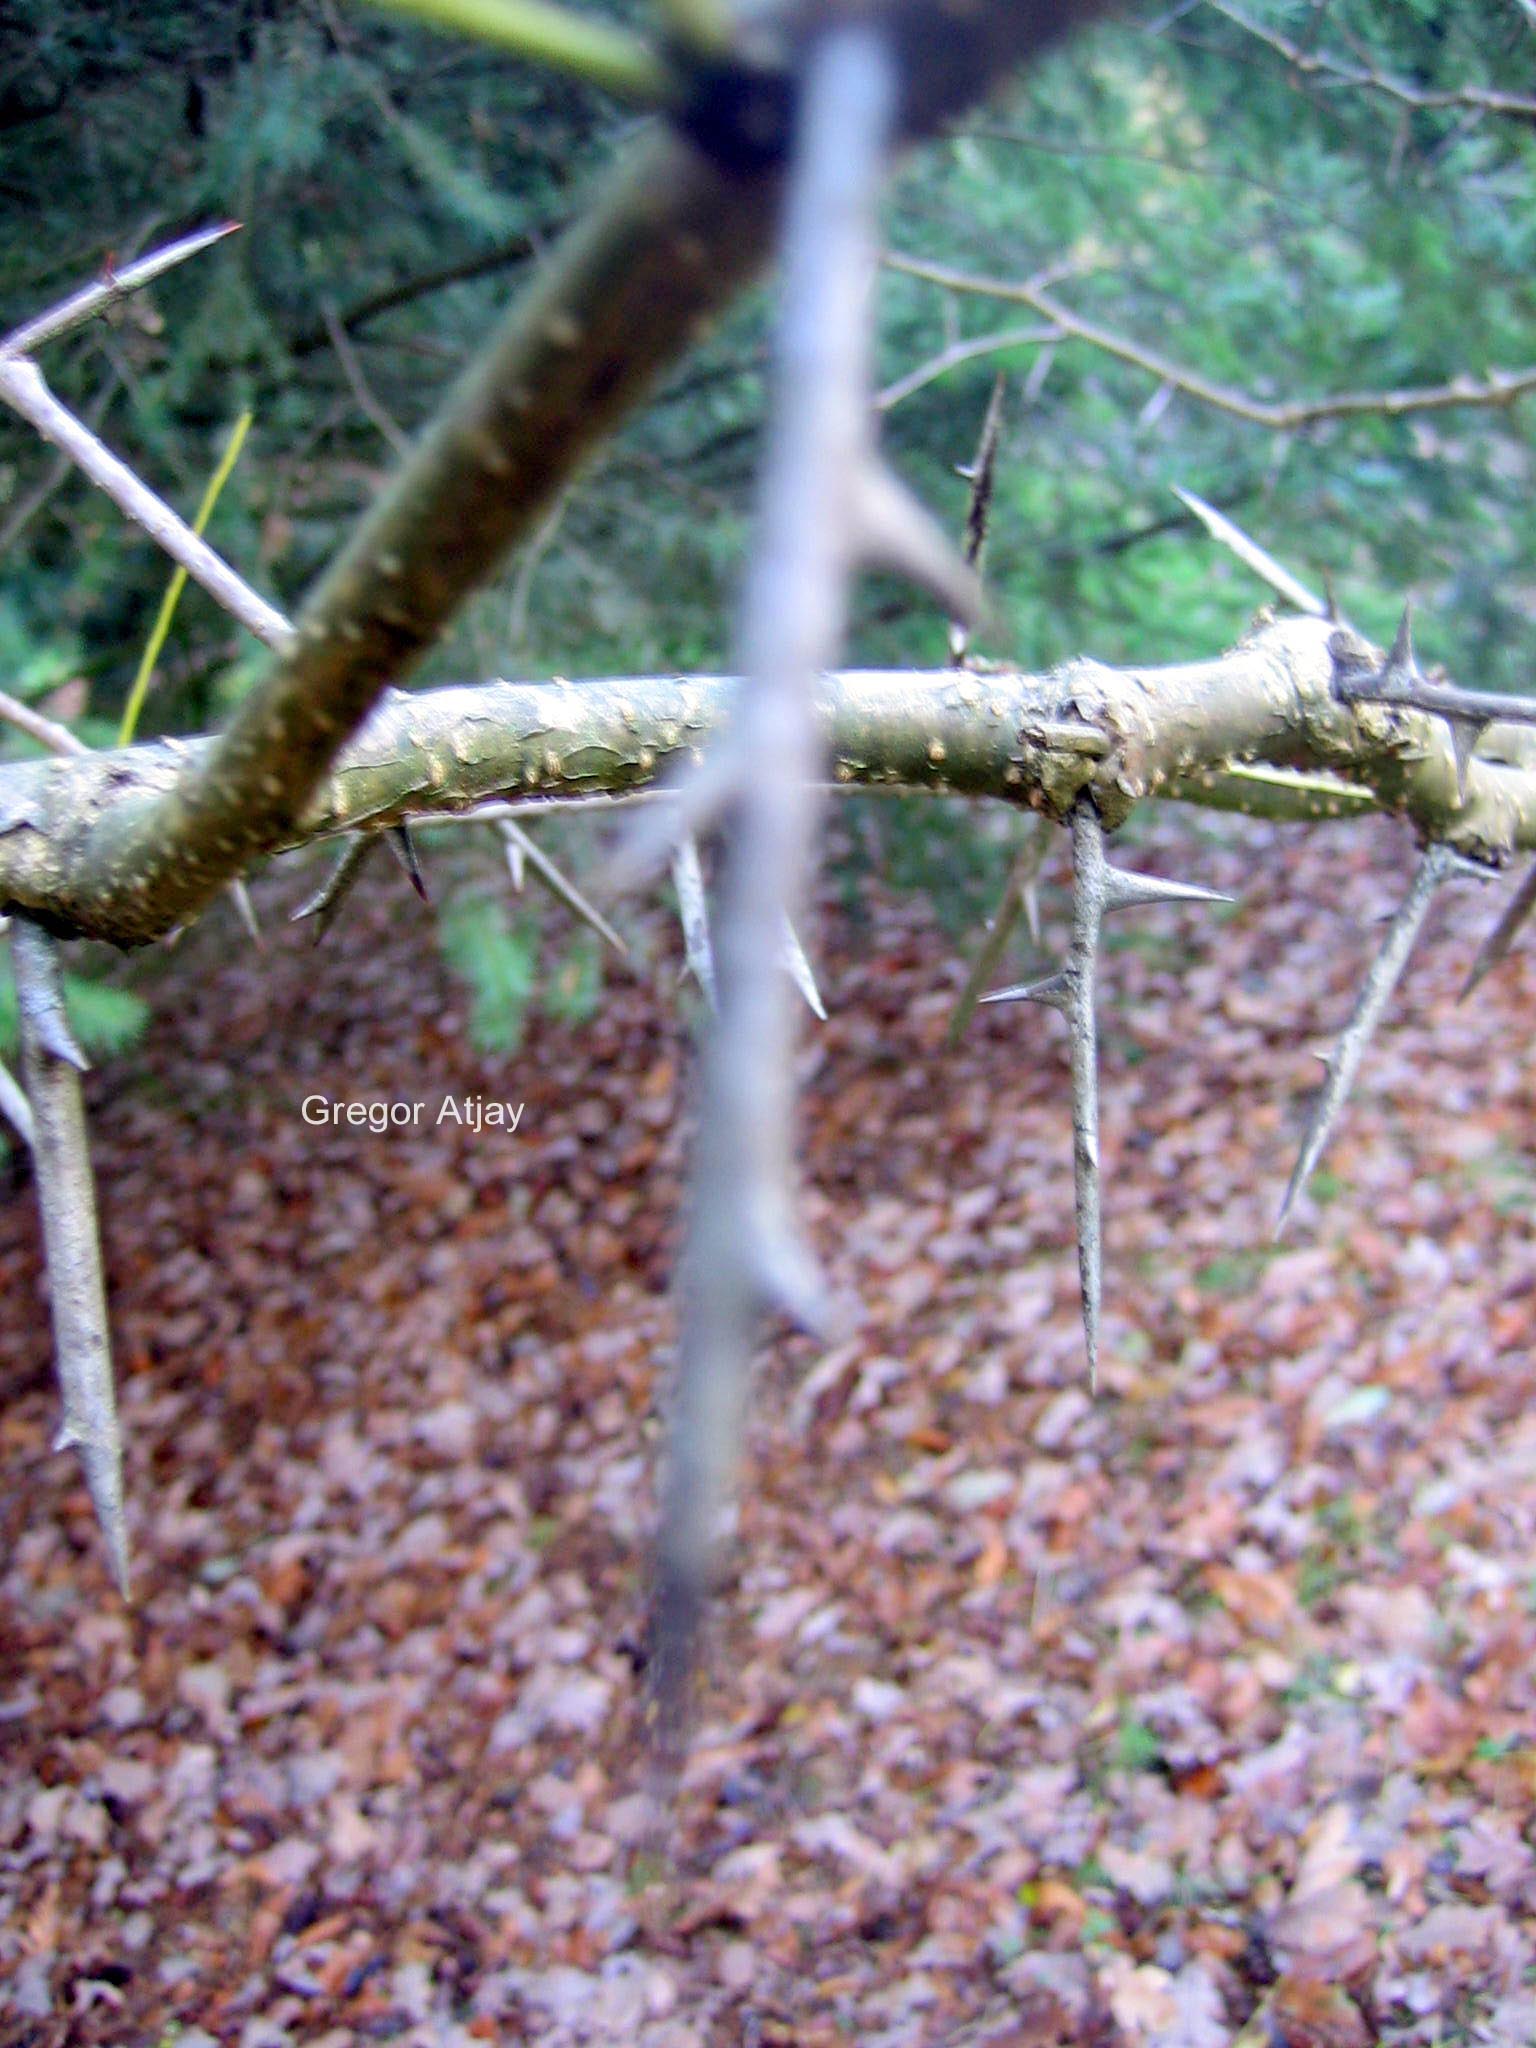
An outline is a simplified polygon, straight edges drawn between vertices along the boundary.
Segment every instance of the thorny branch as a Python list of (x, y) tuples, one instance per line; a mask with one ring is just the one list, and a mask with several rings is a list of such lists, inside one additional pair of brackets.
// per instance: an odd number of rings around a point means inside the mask
[[(126, 1582), (119, 1458), (90, 1177), (73, 1050), (62, 1023), (52, 929), (133, 943), (161, 935), (262, 855), (337, 832), (356, 835), (313, 911), (330, 915), (380, 832), (402, 844), (408, 818), (499, 817), (604, 791), (633, 798), (734, 715), (710, 788), (725, 838), (717, 1025), (709, 1042), (683, 1293), (682, 1354), (661, 1548), (653, 1673), (665, 1734), (676, 1737), (740, 1428), (752, 1343), (764, 1308), (814, 1312), (814, 1275), (792, 1232), (789, 962), (817, 1003), (789, 917), (804, 892), (824, 758), (837, 785), (951, 789), (1030, 806), (1073, 829), (1074, 931), (1065, 969), (1031, 994), (1065, 1010), (1071, 1030), (1079, 1255), (1090, 1357), (1096, 1358), (1101, 1265), (1093, 987), (1103, 916), (1129, 904), (1206, 894), (1123, 874), (1108, 863), (1103, 838), (1144, 795), (1165, 794), (1285, 816), (1316, 816), (1371, 802), (1412, 817), (1431, 846), (1340, 1048), (1318, 1115), (1322, 1136), (1438, 883), (1469, 858), (1481, 872), (1536, 844), (1536, 742), (1516, 724), (1494, 724), (1474, 760), (1463, 728), (1525, 714), (1500, 700), (1454, 701), (1397, 647), (1385, 662), (1348, 630), (1314, 616), (1263, 629), (1219, 662), (1117, 672), (1083, 661), (1046, 678), (952, 671), (933, 676), (833, 674), (851, 573), (876, 559), (915, 575), (958, 617), (975, 608), (976, 580), (873, 454), (867, 327), (877, 201), (892, 142), (932, 127), (1012, 60), (1105, 8), (1086, 0), (955, 7), (939, 40), (923, 0), (892, 0), (872, 15), (821, 28), (808, 45), (783, 20), (781, 100), (801, 107), (786, 227), (785, 317), (760, 533), (741, 624), (742, 687), (716, 677), (387, 694), (512, 541), (530, 532), (585, 450), (759, 264), (776, 218), (786, 135), (722, 131), (682, 92), (691, 58), (671, 50), (661, 68), (680, 132), (654, 133), (545, 266), (290, 631), (277, 615), (252, 614), (278, 654), (222, 738), (0, 769), (0, 901), (10, 906), (68, 1440), (80, 1444), (118, 1578)], [(913, 275), (1030, 304), (1059, 335), (1090, 341), (1194, 397), (1278, 430), (1351, 414), (1510, 403), (1536, 386), (1536, 369), (1410, 390), (1270, 406), (1198, 376), (1067, 311), (1041, 285), (1007, 286), (898, 260)], [(25, 358), (0, 351), (0, 389), (102, 481), (103, 464)], [(697, 52), (724, 32), (712, 4), (669, 0)], [(1532, 893), (1527, 882), (1494, 935), (1505, 946)], [(519, 872), (533, 851), (521, 836), (510, 841)]]
[(54, 1448), (77, 1447), (118, 1588), (128, 1597), (129, 1573), (121, 1459), (92, 1172), (79, 1075), (87, 1063), (68, 1029), (55, 941), (28, 917), (12, 917), (10, 936), (22, 1045), (23, 1068), (33, 1127), (31, 1143), (42, 1219), (56, 1362), (63, 1398), (63, 1421)]
[(705, 1052), (687, 1235), (681, 1266), (679, 1359), (662, 1510), (651, 1671), (663, 1742), (674, 1747), (682, 1733), (698, 1634), (739, 1445), (756, 1330), (764, 1310), (777, 1309), (802, 1322), (818, 1317), (818, 1287), (792, 1219), (792, 1014), (778, 959), (784, 918), (795, 917), (807, 885), (816, 823), (815, 783), (821, 744), (813, 695), (817, 675), (835, 660), (845, 627), (848, 583), (862, 547), (860, 487), (869, 464), (869, 370), (877, 221), (897, 107), (893, 51), (878, 28), (859, 24), (830, 29), (807, 59), (783, 232), (784, 278), (759, 526), (739, 630), (744, 677), (727, 745), (739, 777), (725, 797), (720, 915), (715, 936), (716, 1019)]

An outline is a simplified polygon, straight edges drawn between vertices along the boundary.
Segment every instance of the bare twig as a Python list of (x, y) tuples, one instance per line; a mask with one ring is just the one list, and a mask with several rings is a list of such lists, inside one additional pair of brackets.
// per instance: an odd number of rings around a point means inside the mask
[(118, 270), (107, 269), (103, 275), (47, 311), (22, 324), (0, 339), (0, 356), (19, 356), (33, 353), (44, 344), (68, 333), (176, 266), (240, 230), (240, 222), (225, 222), (178, 239)]
[[(75, 464), (67, 453), (56, 450), (44, 473), (27, 493), (12, 505), (0, 531), (0, 557), (16, 546), (26, 529), (75, 471)], [(123, 384), (123, 371), (118, 361), (109, 359), (107, 373), (81, 416), (89, 431), (97, 431)]]
[(0, 356), (0, 396), (45, 438), (59, 448), (140, 527), (196, 580), (228, 613), (270, 647), (283, 647), (290, 634), (282, 615), (249, 587), (242, 578), (51, 393), (35, 363), (17, 356)]
[(1062, 339), (1061, 330), (1055, 327), (1030, 326), (1013, 328), (994, 335), (955, 342), (895, 380), (877, 395), (874, 406), (881, 413), (891, 411), (920, 390), (965, 363), (1022, 347), (1044, 347)]
[(91, 750), (65, 727), (5, 692), (0, 692), (0, 720), (23, 732), (53, 753), (78, 757), (88, 754)]
[(55, 940), (29, 918), (12, 914), (11, 949), (17, 994), (24, 1074), (34, 1127), (32, 1147), (42, 1219), (56, 1362), (63, 1399), (63, 1421), (54, 1448), (77, 1447), (116, 1581), (125, 1600), (130, 1589), (118, 1428), (92, 1172), (79, 1075), (86, 1062), (68, 1029)]
[[(334, 313), (334, 320), (349, 337), (358, 329), (384, 313), (462, 283), (471, 282), (530, 259), (537, 253), (538, 243), (533, 236), (521, 232), (489, 250), (433, 269), (377, 290)], [(333, 345), (329, 322), (325, 321), (301, 331), (287, 344), (291, 354), (298, 358)]]
[(330, 341), (347, 383), (360, 409), (387, 442), (397, 456), (404, 456), (410, 447), (409, 438), (377, 398), (368, 382), (349, 338), (334, 309), (327, 303), (322, 306), (322, 318)]
[(1317, 423), (1360, 416), (1394, 417), (1466, 407), (1507, 407), (1536, 388), (1536, 365), (1513, 372), (1490, 369), (1480, 378), (1462, 374), (1439, 385), (1340, 393), (1314, 400), (1264, 401), (1205, 377), (1154, 350), (1069, 310), (1050, 293), (1032, 283), (991, 279), (899, 255), (887, 255), (886, 262), (893, 269), (951, 290), (1029, 306), (1061, 329), (1063, 336), (1081, 341), (1148, 374), (1201, 403), (1276, 432), (1291, 431)]
[(1206, 0), (1206, 5), (1283, 58), (1291, 68), (1304, 76), (1373, 91), (1415, 111), (1458, 110), (1514, 116), (1528, 120), (1536, 117), (1536, 98), (1475, 85), (1444, 89), (1420, 87), (1364, 64), (1356, 64), (1316, 50), (1304, 48), (1279, 32), (1261, 24), (1227, 0)]

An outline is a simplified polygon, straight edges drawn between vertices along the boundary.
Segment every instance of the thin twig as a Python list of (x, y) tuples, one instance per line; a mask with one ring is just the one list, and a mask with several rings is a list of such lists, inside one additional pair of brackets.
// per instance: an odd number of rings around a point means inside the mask
[[(449, 263), (370, 293), (334, 314), (335, 320), (348, 336), (380, 315), (459, 284), (475, 281), (536, 256), (539, 245), (535, 237), (521, 232), (489, 250)], [(287, 344), (290, 355), (301, 358), (333, 344), (328, 322), (324, 321), (300, 331)]]
[(119, 1591), (129, 1598), (129, 1574), (119, 1438), (93, 1178), (79, 1074), (86, 1063), (68, 1030), (55, 940), (30, 918), (12, 913), (10, 932), (25, 1079), (34, 1127), (32, 1149), (42, 1221), (56, 1362), (63, 1399), (63, 1420), (54, 1448), (77, 1447)]
[(283, 647), (289, 638), (289, 629), (281, 614), (249, 587), (233, 568), (205, 542), (52, 394), (35, 364), (24, 358), (0, 356), (0, 395), (46, 439), (62, 450), (101, 490), (199, 583), (226, 611), (268, 646)]
[(161, 275), (240, 230), (241, 222), (225, 222), (178, 239), (116, 271), (109, 269), (100, 277), (48, 310), (27, 321), (0, 339), (0, 356), (20, 356), (35, 352), (39, 347), (75, 329)]
[(327, 303), (322, 306), (322, 317), (328, 336), (345, 378), (360, 409), (388, 443), (397, 456), (405, 456), (410, 446), (409, 438), (377, 398), (363, 373), (355, 351), (334, 309)]
[(1442, 89), (1419, 87), (1369, 65), (1349, 63), (1332, 55), (1305, 48), (1255, 20), (1227, 0), (1206, 0), (1206, 5), (1283, 58), (1292, 69), (1305, 76), (1371, 90), (1415, 111), (1462, 110), (1536, 119), (1536, 98), (1475, 85)]
[(953, 343), (891, 383), (876, 396), (875, 407), (881, 413), (891, 411), (917, 392), (957, 367), (981, 358), (1027, 346), (1039, 347), (1052, 344), (1062, 339), (1062, 331), (1055, 327), (1030, 326), (1010, 329), (997, 334)]
[(4, 692), (0, 692), (0, 720), (23, 732), (53, 753), (78, 757), (88, 754), (91, 750), (65, 727)]
[[(967, 565), (979, 577), (986, 548), (995, 486), (996, 465), (1001, 435), (1006, 378), (1001, 371), (995, 376), (976, 449), (968, 470), (969, 491), (962, 552)], [(964, 664), (971, 642), (970, 627), (962, 620), (950, 620), (948, 650), (950, 665), (958, 668)]]
[(1092, 796), (1085, 794), (1074, 805), (1071, 817), (1073, 860), (1073, 926), (1067, 961), (1062, 969), (1046, 979), (1006, 989), (983, 998), (986, 1003), (1032, 1001), (1058, 1010), (1067, 1022), (1071, 1063), (1074, 1197), (1083, 1325), (1092, 1387), (1097, 1388), (1102, 1281), (1102, 1213), (1099, 1129), (1096, 980), (1104, 917), (1118, 910), (1170, 903), (1230, 901), (1222, 893), (1113, 867), (1106, 856), (1102, 818)]
[(1213, 380), (1072, 311), (1031, 281), (1012, 282), (979, 276), (892, 253), (885, 258), (889, 268), (951, 290), (1028, 306), (1058, 326), (1065, 337), (1082, 341), (1215, 409), (1279, 433), (1322, 422), (1359, 416), (1395, 417), (1466, 407), (1507, 407), (1536, 388), (1536, 365), (1514, 372), (1490, 369), (1480, 378), (1463, 374), (1437, 385), (1342, 393), (1314, 400), (1267, 402)]
[[(11, 551), (17, 544), (28, 526), (48, 504), (60, 488), (75, 472), (75, 464), (67, 453), (56, 450), (44, 473), (29, 492), (13, 505), (0, 531), (0, 558)], [(108, 357), (107, 373), (81, 417), (90, 431), (96, 432), (123, 386), (123, 370), (117, 359)]]

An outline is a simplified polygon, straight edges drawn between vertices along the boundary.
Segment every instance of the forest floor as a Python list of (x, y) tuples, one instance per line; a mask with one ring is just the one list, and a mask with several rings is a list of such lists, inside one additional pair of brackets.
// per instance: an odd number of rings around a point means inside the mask
[[(808, 1226), (857, 1328), (829, 1352), (781, 1337), (761, 1367), (739, 1533), (671, 1853), (657, 1853), (647, 1808), (636, 1659), (686, 1125), (689, 1049), (659, 920), (655, 977), (617, 977), (590, 1023), (535, 1021), (515, 1058), (477, 1056), (419, 907), (382, 874), (321, 951), (285, 929), (255, 958), (210, 920), (154, 985), (155, 1029), (90, 1081), (124, 1416), (137, 1606), (118, 1606), (73, 1460), (49, 1452), (56, 1416), (30, 1190), (0, 1198), (0, 2040), (8, 2044), (635, 2043), (1307, 2048), (1536, 2042), (1536, 1072), (1531, 955), (1511, 960), (1464, 1009), (1454, 999), (1494, 892), (1447, 891), (1321, 1173), (1281, 1246), (1271, 1235), (1317, 1065), (1414, 856), (1388, 823), (1289, 834), (1166, 813), (1137, 850), (1143, 863), (1242, 893), (1235, 911), (1165, 910), (1122, 920), (1103, 991), (1106, 1319), (1101, 1389), (1089, 1398), (1075, 1291), (1064, 1048), (1058, 1020), (1030, 1008), (983, 1011), (955, 1054), (943, 1040), (965, 963), (920, 896), (831, 887), (814, 938), (831, 1019), (805, 1035)], [(383, 1133), (305, 1124), (312, 1096), (425, 1104), (420, 1127)], [(446, 1095), (522, 1102), (516, 1135), (434, 1121)]]

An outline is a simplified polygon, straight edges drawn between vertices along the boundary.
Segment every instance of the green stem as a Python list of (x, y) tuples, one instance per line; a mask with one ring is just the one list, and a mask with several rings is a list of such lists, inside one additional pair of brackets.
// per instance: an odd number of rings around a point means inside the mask
[(441, 28), (466, 34), (532, 61), (572, 75), (619, 98), (648, 107), (665, 106), (675, 97), (674, 82), (663, 60), (646, 42), (612, 26), (590, 20), (546, 0), (375, 0), (378, 4)]

